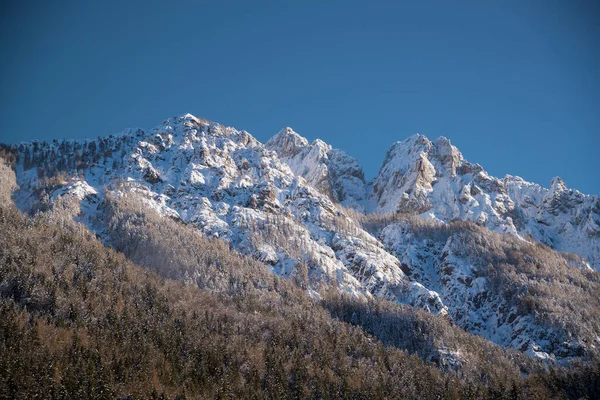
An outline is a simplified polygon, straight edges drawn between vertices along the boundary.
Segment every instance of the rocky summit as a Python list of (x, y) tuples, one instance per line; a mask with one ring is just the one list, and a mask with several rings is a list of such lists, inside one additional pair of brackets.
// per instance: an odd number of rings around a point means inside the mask
[[(566, 322), (563, 308), (566, 301), (573, 310), (588, 301), (599, 302), (585, 286), (586, 277), (600, 270), (600, 198), (569, 189), (560, 178), (553, 179), (548, 188), (513, 176), (493, 178), (479, 165), (466, 160), (445, 136), (432, 141), (419, 133), (390, 146), (377, 177), (367, 182), (358, 160), (318, 139), (312, 142), (286, 127), (263, 145), (250, 134), (187, 114), (166, 120), (150, 131), (139, 129), (92, 140), (20, 143), (11, 147), (18, 160), (16, 167), (18, 189), (13, 196), (20, 210), (31, 212), (62, 207), (111, 246), (105, 214), (110, 199), (132, 196), (160, 214), (196, 228), (208, 237), (221, 239), (237, 251), (262, 261), (276, 274), (300, 281), (311, 297), (319, 299), (321, 291), (331, 287), (360, 299), (381, 298), (446, 316), (455, 324), (502, 346), (515, 348), (536, 357), (561, 360), (598, 352), (600, 341), (595, 317), (571, 313)], [(559, 283), (567, 299), (552, 300), (550, 291)]]

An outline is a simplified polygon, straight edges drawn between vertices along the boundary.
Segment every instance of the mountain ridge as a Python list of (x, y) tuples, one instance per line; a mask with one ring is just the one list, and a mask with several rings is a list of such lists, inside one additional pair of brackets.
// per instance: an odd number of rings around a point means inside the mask
[[(515, 347), (536, 357), (566, 359), (597, 351), (600, 339), (587, 331), (555, 327), (548, 336), (545, 321), (534, 318), (535, 309), (513, 310), (512, 293), (489, 289), (496, 279), (485, 271), (488, 254), (473, 260), (451, 243), (467, 243), (472, 246), (485, 239), (500, 249), (492, 258), (511, 266), (537, 251), (561, 272), (573, 268), (573, 274), (589, 274), (600, 253), (596, 230), (600, 216), (599, 198), (567, 189), (563, 182), (556, 179), (549, 190), (515, 177), (491, 178), (479, 165), (468, 162), (444, 136), (433, 142), (421, 134), (392, 144), (377, 178), (367, 183), (358, 160), (318, 139), (311, 142), (286, 127), (263, 145), (248, 133), (186, 114), (168, 119), (149, 132), (138, 129), (96, 140), (22, 144), (12, 147), (18, 156), (17, 179), (21, 189), (14, 196), (21, 210), (41, 210), (62, 207), (109, 242), (103, 212), (112, 197), (135, 196), (146, 206), (198, 229), (206, 235), (222, 239), (242, 254), (250, 255), (267, 264), (273, 273), (292, 279), (300, 279), (314, 298), (319, 299), (319, 291), (330, 286), (361, 299), (378, 297), (448, 316), (462, 327), (506, 347)], [(584, 258), (528, 248), (533, 240), (577, 252)], [(522, 268), (527, 280), (513, 283), (525, 287), (539, 278)], [(505, 253), (512, 245), (522, 249), (518, 259)], [(485, 229), (513, 236), (516, 242), (494, 236)], [(428, 232), (417, 240), (409, 231)], [(463, 295), (464, 305), (456, 300)], [(456, 219), (468, 225), (455, 224)]]
[[(600, 199), (596, 196), (583, 194), (577, 190), (569, 189), (560, 177), (553, 178), (548, 189), (519, 177), (508, 175), (501, 179), (489, 176), (480, 164), (474, 164), (464, 159), (462, 154), (444, 135), (432, 142), (423, 134), (415, 134), (402, 141), (398, 141), (391, 145), (377, 175), (369, 182), (365, 181), (364, 174), (358, 161), (341, 150), (336, 150), (356, 163), (354, 176), (359, 178), (351, 183), (352, 190), (345, 196), (329, 196), (334, 200), (360, 211), (380, 213), (417, 212), (423, 216), (447, 222), (456, 218), (476, 222), (499, 232), (513, 234), (523, 238), (528, 237), (562, 251), (573, 252), (584, 256), (595, 270), (600, 268), (600, 247), (598, 239), (600, 232)], [(309, 183), (327, 193), (331, 193), (331, 181), (335, 178), (328, 175), (330, 165), (327, 154), (335, 149), (318, 139), (312, 143), (289, 128), (285, 128), (287, 133), (295, 135), (293, 153), (281, 148), (281, 132), (269, 140), (266, 145), (278, 152), (281, 158), (290, 165), (295, 173), (305, 177)], [(569, 204), (587, 204), (574, 210), (568, 210)], [(436, 194), (433, 185), (440, 183), (445, 187)], [(548, 221), (547, 215), (550, 211), (555, 216), (554, 221)], [(320, 156), (314, 156), (315, 149), (320, 149)], [(562, 215), (570, 212), (574, 211), (575, 215)]]

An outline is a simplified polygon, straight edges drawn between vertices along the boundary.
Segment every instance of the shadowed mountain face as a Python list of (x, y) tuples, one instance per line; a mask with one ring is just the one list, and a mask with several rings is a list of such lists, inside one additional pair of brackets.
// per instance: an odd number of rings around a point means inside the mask
[(598, 275), (600, 264), (600, 199), (571, 190), (557, 177), (548, 189), (512, 176), (499, 179), (487, 175), (481, 166), (464, 160), (461, 153), (444, 137), (433, 142), (419, 134), (392, 145), (376, 178), (368, 183), (357, 160), (319, 140), (311, 143), (287, 127), (263, 145), (248, 133), (187, 115), (169, 119), (149, 132), (138, 130), (90, 141), (34, 142), (15, 146), (19, 190), (13, 195), (21, 210), (62, 209), (95, 231), (106, 243), (116, 247), (118, 238), (105, 215), (112, 202), (122, 198), (134, 198), (163, 216), (183, 222), (210, 237), (222, 239), (239, 252), (261, 260), (277, 275), (301, 281), (311, 297), (318, 298), (323, 290), (331, 287), (359, 299), (382, 298), (401, 304), (411, 305), (435, 314), (448, 315), (457, 325), (503, 346), (515, 348), (541, 358), (567, 359), (596, 353), (600, 342)]

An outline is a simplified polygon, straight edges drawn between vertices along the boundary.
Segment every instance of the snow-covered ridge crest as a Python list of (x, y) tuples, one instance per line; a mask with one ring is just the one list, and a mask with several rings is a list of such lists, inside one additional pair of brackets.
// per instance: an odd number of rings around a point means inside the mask
[(311, 143), (287, 126), (266, 143), (267, 148), (276, 152), (280, 159), (289, 165), (294, 173), (305, 178), (310, 185), (316, 188), (333, 200), (347, 207), (351, 207), (363, 210), (362, 204), (366, 197), (366, 187), (363, 170), (358, 161), (341, 150), (335, 149), (318, 138)]
[(561, 178), (554, 178), (548, 188), (526, 181), (519, 177), (507, 176), (502, 179), (489, 176), (481, 166), (465, 160), (460, 152), (447, 138), (441, 137), (433, 142), (423, 135), (414, 135), (405, 140), (394, 144), (388, 152), (379, 173), (371, 183), (370, 198), (373, 212), (385, 214), (404, 213), (417, 213), (426, 217), (448, 222), (455, 219), (470, 221), (502, 233), (509, 233), (530, 240), (538, 241), (558, 250), (576, 253), (586, 258), (593, 268), (600, 271), (600, 201), (597, 196), (586, 195), (568, 188)]
[[(409, 241), (410, 234), (392, 227), (366, 231), (364, 221), (370, 218), (381, 221), (400, 212), (445, 223), (456, 219), (469, 221), (496, 231), (546, 243), (560, 250), (571, 251), (586, 257), (591, 265), (597, 267), (600, 205), (598, 198), (570, 190), (557, 178), (548, 189), (516, 177), (495, 178), (488, 175), (480, 165), (469, 163), (449, 140), (442, 137), (433, 142), (423, 135), (415, 135), (394, 144), (388, 152), (378, 176), (370, 183), (365, 182), (363, 171), (356, 159), (318, 139), (311, 142), (289, 128), (284, 128), (264, 145), (248, 133), (186, 114), (168, 119), (150, 131), (139, 129), (91, 141), (34, 142), (15, 146), (19, 158), (17, 173), (20, 190), (15, 196), (22, 209), (43, 208), (54, 199), (68, 196), (79, 203), (77, 218), (102, 235), (105, 229), (101, 216), (104, 202), (124, 196), (135, 196), (146, 207), (195, 227), (207, 235), (225, 240), (240, 252), (251, 255), (269, 265), (273, 272), (292, 279), (302, 280), (311, 293), (330, 286), (364, 299), (374, 296), (419, 307), (437, 314), (447, 314), (463, 327), (504, 345), (524, 346), (525, 338), (512, 339), (512, 329), (521, 329), (529, 335), (541, 335), (541, 328), (525, 318), (514, 324), (505, 325), (501, 334), (494, 329), (484, 330), (475, 322), (492, 323), (495, 311), (477, 318), (461, 318), (456, 305), (461, 292), (475, 297), (484, 292), (483, 281), (476, 281), (476, 273), (445, 253), (445, 242)], [(543, 346), (540, 337), (532, 340), (531, 351), (554, 351)], [(587, 268), (576, 256), (569, 258), (574, 268)], [(454, 272), (447, 285), (441, 282), (452, 263)]]
[[(84, 186), (92, 189), (77, 198), (81, 203), (79, 219), (100, 234), (105, 228), (97, 214), (102, 213), (102, 204), (108, 197), (117, 199), (122, 195), (135, 196), (148, 208), (196, 227), (207, 235), (225, 240), (241, 252), (252, 255), (270, 265), (275, 273), (292, 278), (305, 274), (309, 288), (316, 290), (325, 284), (362, 298), (376, 296), (420, 306), (435, 313), (445, 313), (446, 309), (436, 294), (410, 282), (400, 268), (398, 260), (384, 249), (380, 242), (335, 204), (337, 197), (322, 192), (314, 178), (320, 170), (328, 185), (333, 174), (331, 190), (338, 194), (348, 190), (347, 186), (340, 187), (355, 178), (363, 185), (362, 171), (355, 160), (318, 140), (311, 144), (288, 128), (278, 134), (280, 148), (274, 149), (274, 140), (266, 147), (248, 133), (185, 114), (168, 119), (149, 132), (140, 129), (126, 132), (120, 136), (88, 141), (46, 144), (23, 144), (17, 149), (22, 155), (17, 174), (23, 184), (17, 197), (22, 208), (27, 208), (39, 200), (35, 197), (42, 185), (47, 192)], [(285, 151), (291, 157), (300, 153), (317, 163), (324, 162), (305, 176), (294, 173), (295, 163), (282, 162), (276, 151)], [(76, 175), (81, 184), (69, 186), (50, 186), (34, 165), (49, 175), (61, 172)], [(341, 171), (340, 164), (348, 165)]]
[[(600, 202), (597, 196), (589, 196), (568, 188), (560, 178), (555, 178), (548, 189), (511, 175), (501, 179), (489, 176), (479, 164), (469, 163), (447, 138), (441, 137), (432, 142), (425, 135), (417, 134), (392, 145), (377, 176), (370, 183), (365, 183), (363, 170), (356, 159), (318, 139), (311, 143), (288, 127), (283, 129), (263, 146), (249, 133), (226, 127), (189, 114), (168, 119), (148, 133), (141, 129), (127, 130), (120, 136), (111, 136), (101, 141), (65, 141), (52, 143), (49, 158), (56, 158), (56, 152), (78, 152), (85, 158), (87, 149), (75, 148), (82, 143), (90, 147), (87, 152), (104, 153), (104, 158), (94, 161), (92, 168), (104, 168), (103, 177), (98, 177), (100, 186), (116, 176), (125, 175), (130, 179), (142, 179), (147, 182), (165, 183), (171, 190), (181, 184), (168, 177), (184, 165), (187, 182), (191, 185), (207, 185), (236, 164), (219, 153), (211, 156), (210, 147), (242, 145), (246, 147), (273, 151), (274, 155), (263, 155), (267, 159), (277, 158), (275, 170), (291, 169), (285, 174), (304, 178), (306, 182), (333, 201), (358, 210), (386, 214), (401, 212), (418, 213), (425, 217), (445, 221), (456, 219), (471, 221), (497, 231), (544, 243), (558, 250), (572, 252), (583, 256), (595, 270), (600, 269)], [(121, 154), (127, 161), (128, 167), (142, 176), (132, 176), (129, 171), (117, 173), (107, 161), (116, 165), (125, 160), (109, 152), (118, 142), (136, 150), (129, 154)], [(38, 176), (31, 166), (36, 160), (31, 157), (44, 143), (22, 144), (24, 163), (28, 168), (27, 180), (36, 183)], [(55, 160), (50, 167), (60, 170), (78, 171), (77, 160), (73, 157), (66, 160)], [(164, 156), (174, 149), (178, 150), (177, 165), (168, 165)], [(238, 183), (238, 191), (251, 179), (242, 174)], [(218, 167), (222, 170), (217, 174), (209, 173), (206, 167)], [(251, 165), (253, 160), (242, 160), (243, 166)], [(268, 179), (269, 173), (252, 179)]]

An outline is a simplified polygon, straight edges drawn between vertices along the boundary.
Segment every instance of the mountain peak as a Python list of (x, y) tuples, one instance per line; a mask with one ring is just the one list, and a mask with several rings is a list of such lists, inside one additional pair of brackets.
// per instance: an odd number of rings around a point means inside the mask
[(293, 156), (301, 152), (303, 148), (307, 147), (309, 144), (308, 140), (297, 133), (290, 127), (285, 127), (267, 141), (266, 146), (269, 149), (277, 152), (280, 157), (288, 157)]
[(456, 175), (457, 167), (462, 163), (463, 159), (462, 153), (456, 147), (451, 144), (450, 140), (443, 136), (440, 136), (435, 142), (434, 146), (438, 157), (446, 169), (448, 173), (452, 176)]
[(427, 136), (420, 133), (415, 133), (403, 141), (403, 143), (410, 143), (414, 145), (423, 145), (427, 144), (431, 142)]
[(290, 128), (286, 127), (270, 139), (266, 144), (266, 148), (277, 153), (279, 159), (287, 164), (296, 175), (301, 176), (312, 186), (328, 196), (332, 200), (339, 202), (345, 206), (364, 209), (360, 202), (366, 197), (366, 188), (363, 171), (357, 160), (341, 150), (332, 148), (332, 146), (320, 139), (315, 139), (310, 145), (307, 139), (301, 136)]
[(292, 128), (288, 126), (281, 129), (274, 137), (279, 137), (277, 136), (283, 137), (287, 137), (287, 136), (306, 140), (308, 142), (307, 140), (296, 132)]
[(552, 179), (550, 183), (550, 190), (553, 192), (560, 192), (568, 189), (562, 178), (561, 178), (557, 176)]
[(327, 152), (331, 150), (332, 148), (333, 147), (320, 139), (316, 139), (312, 142), (311, 146), (313, 147), (317, 147), (321, 149), (323, 150), (321, 151)]
[[(42, 187), (49, 201), (61, 200), (76, 212), (81, 221), (100, 228), (108, 194), (135, 196), (148, 208), (192, 226), (209, 235), (229, 241), (231, 247), (268, 263), (272, 271), (287, 277), (297, 276), (299, 263), (308, 260), (307, 282), (324, 282), (356, 296), (376, 296), (420, 307), (435, 313), (447, 313), (464, 328), (510, 346), (520, 347), (528, 334), (549, 352), (556, 351), (543, 336), (537, 336), (536, 325), (518, 338), (496, 334), (521, 326), (518, 320), (488, 331), (488, 322), (497, 320), (498, 302), (482, 314), (486, 300), (470, 300), (488, 297), (485, 280), (477, 271), (486, 271), (488, 262), (476, 265), (459, 250), (468, 237), (460, 233), (473, 230), (476, 240), (484, 228), (517, 236), (489, 236), (491, 244), (527, 244), (522, 238), (530, 237), (559, 250), (578, 253), (595, 269), (600, 269), (600, 199), (570, 191), (559, 177), (553, 179), (549, 190), (509, 175), (502, 181), (486, 174), (480, 166), (467, 161), (445, 136), (432, 141), (420, 133), (393, 144), (377, 177), (367, 185), (358, 160), (318, 139), (310, 142), (287, 126), (263, 145), (248, 133), (185, 114), (167, 119), (152, 131), (136, 131), (128, 136), (101, 138), (95, 141), (34, 144), (14, 147), (20, 158), (15, 171), (21, 190), (16, 197), (24, 208), (38, 207), (47, 198), (40, 198)], [(359, 210), (386, 214), (409, 213), (417, 217), (362, 215), (336, 207), (336, 203)], [(41, 170), (70, 177), (58, 185), (39, 177)], [(436, 223), (464, 219), (482, 228), (455, 224), (446, 229)], [(362, 228), (372, 226), (375, 237)], [(419, 218), (432, 219), (435, 223), (423, 223)], [(412, 234), (409, 229), (412, 223), (416, 229)]]
[(180, 118), (186, 120), (197, 120), (199, 119), (190, 113), (186, 113), (181, 115), (180, 114)]
[(310, 143), (307, 139), (299, 134), (290, 127), (284, 127), (267, 142), (270, 142), (291, 141), (301, 146), (306, 146)]
[(410, 136), (403, 141), (397, 141), (389, 148), (379, 174), (385, 169), (389, 169), (391, 168), (398, 171), (405, 171), (414, 165), (415, 161), (420, 158), (423, 153), (427, 154), (433, 145), (431, 141), (424, 135), (417, 133)]
[(454, 147), (455, 148), (457, 147), (453, 146), (450, 140), (444, 136), (439, 136), (435, 141), (435, 143), (436, 147), (443, 148), (447, 148), (449, 149)]

